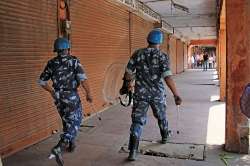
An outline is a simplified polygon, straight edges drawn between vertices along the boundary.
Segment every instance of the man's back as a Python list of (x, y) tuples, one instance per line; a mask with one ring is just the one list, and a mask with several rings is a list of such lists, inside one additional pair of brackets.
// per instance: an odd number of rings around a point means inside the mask
[(208, 55), (206, 54), (203, 55), (203, 60), (206, 61), (208, 60)]
[(143, 125), (145, 125), (147, 120), (147, 113), (149, 106), (151, 107), (154, 115), (158, 119), (158, 124), (162, 138), (162, 143), (164, 144), (167, 142), (169, 133), (168, 132), (168, 123), (166, 117), (166, 95), (162, 80), (164, 80), (172, 92), (174, 96), (176, 105), (181, 105), (181, 99), (179, 96), (174, 83), (171, 77), (172, 74), (169, 67), (169, 57), (165, 54), (160, 51), (160, 45), (164, 42), (163, 33), (160, 29), (154, 29), (149, 32), (147, 39), (148, 43), (148, 48), (140, 49), (135, 52), (130, 59), (127, 65), (126, 71), (124, 75), (125, 81), (128, 81), (131, 86), (132, 84), (133, 76), (135, 73), (135, 90), (133, 103), (132, 112), (131, 116), (132, 122), (130, 129), (129, 148), (128, 146), (129, 152), (128, 161), (134, 161), (137, 159), (137, 155), (139, 144), (139, 142), (142, 132)]
[(49, 61), (46, 67), (45, 72), (42, 73), (41, 77), (50, 77), (53, 83), (53, 86), (55, 90), (63, 89), (66, 90), (76, 90), (77, 86), (79, 85), (76, 74), (80, 72), (76, 70), (80, 69), (79, 68), (78, 65), (80, 64), (78, 60), (75, 58), (71, 56), (66, 55), (62, 55), (54, 58)]
[(169, 68), (169, 57), (158, 49), (154, 48), (144, 48), (136, 51), (135, 52), (131, 58), (128, 64), (128, 69), (132, 70), (136, 70), (135, 75), (135, 97), (146, 99), (153, 97), (158, 97), (162, 98), (165, 94), (165, 89), (162, 80), (162, 78), (167, 71), (167, 74), (171, 75), (171, 72)]

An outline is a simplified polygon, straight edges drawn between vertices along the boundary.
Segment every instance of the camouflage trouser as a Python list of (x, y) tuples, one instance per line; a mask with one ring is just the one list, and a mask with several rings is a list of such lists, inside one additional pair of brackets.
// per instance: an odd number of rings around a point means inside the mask
[[(61, 135), (61, 139), (65, 142), (70, 142), (74, 141), (82, 121), (82, 107), (80, 99), (77, 93), (76, 92), (72, 92), (74, 93), (71, 93), (64, 95), (61, 94), (56, 100), (55, 103), (57, 107), (59, 113), (62, 120), (63, 128), (63, 132)], [(61, 95), (61, 99), (60, 97)]]
[(75, 141), (74, 140), (76, 136), (82, 121), (82, 109), (81, 104), (78, 108), (73, 111), (69, 111), (60, 110), (59, 113), (62, 119), (63, 129), (63, 134), (61, 134), (61, 139), (68, 142), (73, 141)]
[(137, 137), (139, 140), (142, 133), (143, 126), (146, 124), (147, 118), (147, 113), (149, 106), (151, 106), (153, 113), (154, 117), (158, 120), (158, 123), (160, 130), (168, 130), (168, 123), (166, 117), (166, 104), (164, 99), (164, 101), (160, 100), (146, 101), (134, 100), (132, 114), (131, 116), (132, 120), (132, 124), (130, 130), (130, 134), (131, 134)]

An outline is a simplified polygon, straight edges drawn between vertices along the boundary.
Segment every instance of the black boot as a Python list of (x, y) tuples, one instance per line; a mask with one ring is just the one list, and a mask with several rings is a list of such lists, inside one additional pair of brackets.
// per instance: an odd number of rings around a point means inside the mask
[(66, 150), (66, 151), (71, 153), (72, 151), (73, 153), (76, 147), (75, 142), (76, 141), (71, 141), (70, 140), (69, 145)]
[(169, 134), (168, 129), (163, 129), (165, 130), (160, 130), (160, 131), (162, 138), (161, 144), (162, 142), (162, 144), (166, 144), (168, 140)]
[(56, 146), (52, 148), (51, 153), (55, 155), (56, 161), (58, 165), (59, 166), (63, 166), (64, 164), (62, 156), (62, 152), (64, 151), (67, 144), (68, 143), (66, 143), (62, 140), (60, 140)]
[(137, 160), (137, 153), (139, 145), (139, 140), (136, 136), (132, 135), (130, 135), (129, 146), (129, 151), (130, 149), (128, 159), (129, 161), (133, 161)]

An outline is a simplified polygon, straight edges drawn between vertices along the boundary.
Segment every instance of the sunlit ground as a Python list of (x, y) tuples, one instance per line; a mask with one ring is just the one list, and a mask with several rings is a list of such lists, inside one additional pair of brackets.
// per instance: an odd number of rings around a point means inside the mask
[(218, 101), (220, 97), (217, 95), (212, 95), (210, 98), (210, 100), (211, 102), (216, 101)]
[[(225, 103), (220, 103), (216, 105), (211, 107), (210, 106), (209, 112), (207, 132), (207, 141), (206, 139), (207, 144), (212, 145), (221, 145), (225, 143), (225, 107)], [(215, 96), (211, 96), (210, 100), (211, 102), (220, 100), (219, 99), (219, 96), (213, 95)]]

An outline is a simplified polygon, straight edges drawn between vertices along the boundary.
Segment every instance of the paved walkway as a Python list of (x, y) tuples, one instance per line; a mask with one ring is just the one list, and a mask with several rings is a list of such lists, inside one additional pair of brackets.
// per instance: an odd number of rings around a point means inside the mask
[[(175, 77), (176, 83), (183, 100), (183, 104), (181, 107), (180, 121), (179, 125), (180, 135), (174, 134), (169, 141), (180, 143), (187, 143), (206, 144), (206, 157), (205, 161), (198, 161), (140, 155), (138, 161), (134, 162), (126, 162), (127, 154), (118, 152), (123, 144), (127, 142), (129, 134), (130, 121), (130, 108), (125, 108), (120, 106), (116, 106), (102, 113), (102, 121), (99, 121), (94, 117), (85, 122), (89, 125), (96, 125), (97, 127), (90, 129), (82, 128), (77, 140), (78, 146), (75, 152), (71, 154), (64, 154), (65, 166), (118, 166), (122, 165), (127, 166), (221, 166), (225, 165), (220, 159), (220, 155), (225, 153), (221, 150), (221, 146), (224, 142), (225, 114), (225, 107), (224, 103), (218, 101), (218, 96), (219, 90), (217, 76), (214, 70), (203, 72), (200, 70), (189, 70)], [(3, 162), (4, 166), (56, 166), (55, 161), (46, 158), (52, 146), (56, 144), (59, 136), (55, 135), (44, 141), (7, 158)], [(143, 135), (143, 139), (152, 140), (160, 140), (160, 135), (156, 120), (154, 119), (151, 110), (148, 114), (149, 119), (147, 124), (144, 129)], [(171, 130), (176, 130), (176, 108), (171, 94), (169, 92), (167, 114)], [(230, 166), (245, 166), (250, 165), (250, 155), (244, 155), (230, 154), (226, 153), (233, 158), (228, 160)]]

